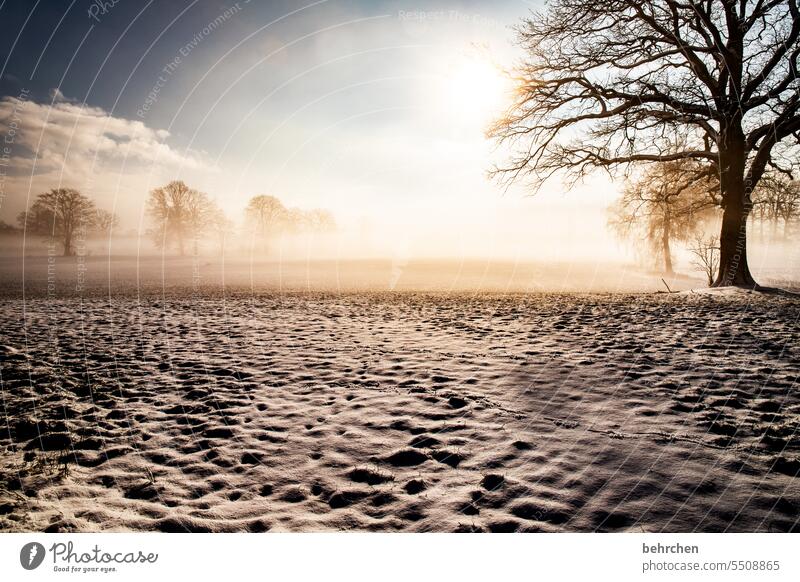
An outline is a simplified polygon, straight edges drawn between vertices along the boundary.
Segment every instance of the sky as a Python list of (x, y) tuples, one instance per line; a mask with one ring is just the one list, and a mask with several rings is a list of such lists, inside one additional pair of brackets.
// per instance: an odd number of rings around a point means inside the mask
[(122, 229), (146, 230), (144, 203), (149, 190), (176, 178), (210, 194), (235, 221), (251, 196), (271, 193), (289, 206), (330, 208), (341, 225), (367, 234), (378, 247), (383, 241), (391, 253), (526, 256), (548, 259), (618, 248), (605, 227), (605, 210), (618, 188), (601, 175), (569, 191), (554, 182), (533, 197), (524, 183), (505, 190), (485, 175), (500, 152), (484, 136), (484, 129), (508, 102), (510, 86), (502, 71), (519, 59), (512, 27), (542, 3), (511, 0), (492, 2), (450, 1), (433, 2), (329, 0), (272, 1), (160, 0), (137, 2), (130, 0), (0, 0), (0, 131), (5, 136), (0, 181), (0, 218), (10, 223), (41, 191), (60, 186), (77, 188), (120, 216)]

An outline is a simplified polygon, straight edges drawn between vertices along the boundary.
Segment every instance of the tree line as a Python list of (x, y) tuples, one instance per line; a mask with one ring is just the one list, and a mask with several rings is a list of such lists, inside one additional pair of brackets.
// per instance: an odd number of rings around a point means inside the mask
[[(336, 229), (335, 220), (329, 211), (321, 209), (305, 210), (287, 207), (275, 196), (259, 195), (251, 198), (244, 212), (243, 230), (238, 227), (208, 194), (188, 186), (182, 181), (177, 180), (152, 190), (146, 200), (146, 212), (150, 224), (147, 232), (158, 249), (171, 250), (182, 256), (188, 252), (199, 253), (202, 241), (214, 240), (220, 252), (224, 252), (226, 243), (237, 234), (248, 235), (253, 242), (258, 241), (266, 251), (270, 242), (285, 234), (317, 233), (330, 232)], [(74, 256), (77, 238), (82, 237), (111, 236), (113, 229), (120, 223), (117, 215), (96, 207), (94, 201), (77, 190), (66, 188), (56, 188), (39, 195), (29, 209), (20, 213), (18, 217), (19, 228), (30, 234), (60, 241), (64, 256)], [(10, 233), (16, 230), (3, 222), (0, 231)]]

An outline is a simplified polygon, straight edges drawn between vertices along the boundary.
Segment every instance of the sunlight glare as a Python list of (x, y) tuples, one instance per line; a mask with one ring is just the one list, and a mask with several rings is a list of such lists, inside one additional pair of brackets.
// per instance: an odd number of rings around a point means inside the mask
[(470, 125), (478, 124), (483, 127), (501, 114), (507, 106), (510, 93), (510, 83), (501, 70), (486, 59), (472, 58), (464, 58), (448, 71), (446, 83), (446, 106), (453, 116), (457, 116), (461, 122)]

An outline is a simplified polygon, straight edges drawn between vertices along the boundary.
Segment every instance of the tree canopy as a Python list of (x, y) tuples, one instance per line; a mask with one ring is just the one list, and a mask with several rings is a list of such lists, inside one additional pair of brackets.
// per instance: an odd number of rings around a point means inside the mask
[(18, 218), (21, 227), (34, 234), (61, 238), (64, 256), (75, 255), (74, 241), (76, 233), (80, 230), (87, 234), (99, 228), (111, 228), (117, 219), (114, 215), (106, 211), (98, 210), (90, 199), (75, 189), (65, 188), (54, 188), (47, 192), (40, 194), (28, 210), (21, 213)]
[(198, 252), (199, 238), (209, 231), (216, 229), (216, 225), (221, 223), (221, 211), (206, 193), (191, 188), (181, 181), (172, 181), (164, 186), (152, 190), (147, 202), (147, 211), (154, 225), (150, 232), (157, 246), (164, 249), (174, 245), (181, 255), (185, 254), (187, 240), (192, 239), (194, 253)]

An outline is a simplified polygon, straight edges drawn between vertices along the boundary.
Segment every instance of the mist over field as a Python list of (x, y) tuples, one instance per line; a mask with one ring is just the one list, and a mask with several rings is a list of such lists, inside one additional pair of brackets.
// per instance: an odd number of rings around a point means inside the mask
[[(217, 241), (202, 239), (198, 252), (183, 257), (156, 247), (150, 237), (129, 232), (85, 239), (74, 257), (61, 257), (60, 247), (46, 237), (10, 235), (0, 237), (0, 266), (5, 293), (21, 292), (23, 279), (28, 292), (41, 291), (49, 278), (60, 294), (75, 295), (100, 289), (123, 290), (181, 287), (307, 290), (436, 290), (630, 292), (666, 291), (662, 277), (672, 290), (700, 289), (706, 286), (687, 249), (678, 246), (674, 251), (675, 273), (667, 276), (649, 260), (643, 244), (631, 246), (616, 239), (607, 231), (605, 208), (597, 207), (594, 216), (576, 215), (571, 209), (544, 207), (545, 212), (493, 214), (469, 218), (448, 216), (438, 225), (433, 216), (421, 217), (412, 230), (404, 225), (377, 225), (366, 220), (354, 225), (339, 225), (336, 232), (281, 236), (266, 243), (246, 234), (230, 237), (221, 250)], [(800, 280), (800, 248), (792, 240), (756, 240), (750, 249), (752, 268), (762, 281), (794, 289)]]

